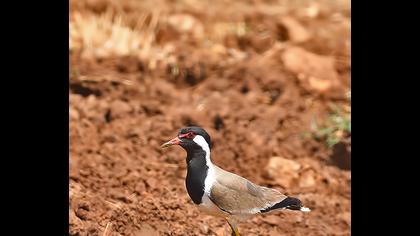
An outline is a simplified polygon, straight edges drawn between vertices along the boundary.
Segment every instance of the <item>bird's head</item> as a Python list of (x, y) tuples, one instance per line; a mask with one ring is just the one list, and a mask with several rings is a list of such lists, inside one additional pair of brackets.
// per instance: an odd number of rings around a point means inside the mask
[(203, 128), (195, 126), (190, 126), (192, 127), (186, 127), (181, 129), (176, 137), (169, 141), (161, 145), (163, 146), (160, 147), (165, 148), (174, 145), (179, 145), (185, 149), (187, 151), (199, 148), (204, 150), (208, 149), (209, 151), (211, 147), (211, 140), (209, 135)]

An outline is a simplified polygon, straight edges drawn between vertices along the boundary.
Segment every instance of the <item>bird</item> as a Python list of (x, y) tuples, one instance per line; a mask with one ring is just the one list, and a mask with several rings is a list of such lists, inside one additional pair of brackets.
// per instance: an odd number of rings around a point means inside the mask
[(232, 236), (240, 236), (239, 230), (237, 224), (258, 214), (264, 214), (283, 209), (295, 211), (310, 212), (309, 208), (303, 206), (301, 201), (297, 198), (288, 196), (275, 189), (258, 185), (236, 174), (224, 170), (213, 163), (211, 157), (211, 153), (212, 143), (209, 135), (203, 128), (196, 126), (191, 126), (180, 129), (176, 137), (161, 145), (161, 148), (165, 148), (175, 145), (179, 145), (186, 151), (187, 173), (185, 182), (188, 195), (201, 212), (212, 216), (225, 218), (230, 227)]

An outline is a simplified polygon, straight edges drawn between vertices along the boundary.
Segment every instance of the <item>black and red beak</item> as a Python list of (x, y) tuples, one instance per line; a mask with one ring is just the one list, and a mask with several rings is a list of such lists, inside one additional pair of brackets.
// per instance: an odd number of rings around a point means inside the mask
[(161, 148), (165, 148), (173, 145), (178, 145), (182, 142), (180, 138), (178, 136), (169, 141), (161, 145)]

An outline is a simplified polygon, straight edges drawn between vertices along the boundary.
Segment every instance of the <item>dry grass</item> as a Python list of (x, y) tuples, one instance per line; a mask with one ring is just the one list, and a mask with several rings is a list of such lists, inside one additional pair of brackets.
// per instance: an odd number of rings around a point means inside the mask
[(82, 14), (78, 12), (73, 12), (70, 16), (70, 35), (69, 40), (70, 50), (79, 50), (83, 52), (83, 56), (92, 56), (100, 58), (114, 56), (120, 56), (137, 55), (149, 52), (155, 39), (155, 33), (157, 28), (159, 16), (159, 12), (145, 13), (139, 13), (138, 22), (134, 28), (130, 27), (125, 16), (121, 14), (115, 16), (111, 12), (107, 12), (100, 15), (86, 13)]
[[(342, 22), (350, 10), (350, 0), (322, 0), (315, 2), (308, 0), (280, 0), (273, 5), (235, 2), (226, 7), (227, 0), (204, 1), (192, 0), (171, 1), (167, 0), (159, 0), (155, 1), (147, 0), (142, 1), (130, 0), (126, 1), (108, 0), (70, 0), (70, 25), (69, 50), (81, 53), (82, 58), (103, 58), (127, 56), (138, 57), (150, 70), (154, 70), (160, 65), (177, 64), (174, 54), (176, 47), (173, 42), (181, 42), (175, 37), (159, 43), (156, 40), (157, 34), (169, 29), (179, 31), (180, 35), (189, 36), (180, 38), (196, 38), (197, 48), (217, 45), (224, 50), (226, 38), (233, 37), (239, 38), (256, 29), (249, 28), (242, 15), (247, 15), (257, 11), (264, 15), (272, 15), (276, 16), (291, 12), (299, 18), (306, 19), (312, 19), (326, 14), (325, 12), (337, 12)], [(309, 50), (322, 54), (326, 54), (336, 57), (338, 65), (344, 68), (349, 67), (349, 52), (350, 44), (343, 46), (332, 45), (328, 52), (320, 51), (315, 46), (311, 46)], [(327, 40), (333, 36), (323, 35), (320, 29), (321, 40)], [(348, 50), (343, 54), (330, 52), (332, 50), (341, 50)], [(223, 13), (212, 11), (224, 7)], [(321, 42), (310, 42), (316, 45)], [(195, 14), (200, 11), (201, 16)], [(237, 14), (239, 8), (241, 13)]]
[(108, 236), (109, 232), (108, 233), (110, 226), (113, 224), (110, 222), (108, 222), (106, 226), (102, 235), (103, 236)]

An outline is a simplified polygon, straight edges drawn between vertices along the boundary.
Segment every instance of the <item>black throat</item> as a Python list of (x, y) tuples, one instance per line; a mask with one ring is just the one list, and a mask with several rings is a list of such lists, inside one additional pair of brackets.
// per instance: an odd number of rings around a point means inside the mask
[(200, 204), (202, 201), (202, 197), (204, 193), (205, 179), (207, 175), (208, 167), (206, 164), (206, 152), (200, 147), (196, 147), (187, 150), (187, 159), (186, 157), (187, 164), (187, 168), (186, 187), (189, 195), (195, 204)]

